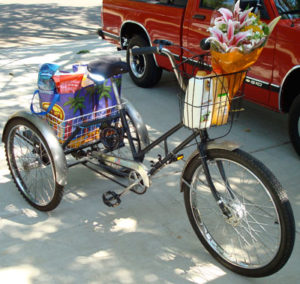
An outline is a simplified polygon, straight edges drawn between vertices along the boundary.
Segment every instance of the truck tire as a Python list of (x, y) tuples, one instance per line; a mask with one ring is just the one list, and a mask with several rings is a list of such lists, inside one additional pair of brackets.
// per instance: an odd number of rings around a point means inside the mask
[(130, 40), (128, 45), (126, 59), (129, 66), (130, 66), (129, 73), (132, 79), (137, 86), (145, 88), (149, 88), (152, 87), (159, 82), (162, 74), (162, 69), (156, 66), (156, 64), (154, 60), (153, 55), (136, 55), (134, 56), (130, 55), (129, 50), (133, 48), (138, 48), (142, 47), (149, 46), (148, 42), (142, 36), (134, 35)]
[(289, 113), (289, 124), (288, 122), (289, 132), (290, 138), (293, 146), (298, 155), (300, 156), (300, 95), (298, 95), (293, 102)]

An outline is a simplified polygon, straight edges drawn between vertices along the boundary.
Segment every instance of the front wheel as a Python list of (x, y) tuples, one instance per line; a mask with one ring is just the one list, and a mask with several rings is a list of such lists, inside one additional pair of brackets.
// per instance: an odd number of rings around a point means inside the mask
[(138, 35), (131, 37), (127, 49), (127, 62), (130, 68), (129, 73), (132, 79), (136, 85), (142, 87), (147, 88), (152, 87), (159, 82), (162, 74), (162, 69), (156, 66), (153, 55), (133, 55), (129, 52), (131, 48), (136, 48), (145, 47), (149, 46), (148, 42), (142, 37)]
[(215, 149), (207, 151), (208, 165), (213, 182), (226, 209), (230, 214), (225, 216), (213, 196), (206, 180), (199, 154), (192, 159), (183, 176), (184, 181), (182, 187), (186, 209), (190, 222), (196, 234), (204, 246), (216, 260), (234, 272), (251, 277), (260, 277), (272, 274), (279, 270), (288, 260), (292, 252), (295, 236), (295, 224), (292, 210), (286, 194), (273, 174), (260, 162), (248, 154), (238, 149), (233, 151)]
[(299, 94), (293, 102), (289, 113), (289, 133), (292, 144), (294, 148), (298, 155), (300, 155), (300, 96)]
[(50, 211), (57, 207), (61, 200), (63, 195), (63, 186), (59, 185), (56, 180), (55, 168), (54, 161), (47, 142), (37, 128), (31, 123), (24, 119), (14, 119), (7, 124), (3, 139), (5, 146), (6, 156), (9, 168), (14, 181), (19, 191), (29, 204), (41, 211)]

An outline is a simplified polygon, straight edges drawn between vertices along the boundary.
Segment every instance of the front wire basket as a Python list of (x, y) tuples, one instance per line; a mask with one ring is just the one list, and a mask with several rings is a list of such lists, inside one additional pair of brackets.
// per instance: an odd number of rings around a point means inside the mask
[[(217, 74), (212, 71), (209, 75), (206, 71), (210, 71), (209, 64), (209, 58), (207, 54), (193, 57), (192, 61), (194, 65), (191, 72), (184, 71), (180, 68), (184, 78), (188, 78), (187, 88), (184, 96), (180, 96), (180, 110), (182, 122), (187, 128), (195, 130), (204, 129), (208, 129), (215, 126), (219, 126), (228, 124), (229, 126), (221, 136), (225, 136), (230, 132), (232, 124), (238, 117), (239, 112), (242, 110), (242, 104), (244, 83), (243, 83), (247, 73), (247, 70), (225, 74)], [(196, 57), (198, 61), (195, 60)]]

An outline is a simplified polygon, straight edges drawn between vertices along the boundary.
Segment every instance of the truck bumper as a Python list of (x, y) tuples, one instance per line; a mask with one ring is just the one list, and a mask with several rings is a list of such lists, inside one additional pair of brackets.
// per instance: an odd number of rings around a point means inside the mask
[(102, 29), (103, 28), (99, 28), (97, 31), (97, 34), (103, 39), (105, 39), (104, 33)]
[(97, 31), (97, 33), (102, 39), (107, 41), (115, 45), (116, 45), (118, 50), (122, 50), (120, 43), (120, 37), (117, 35), (107, 32), (103, 31), (102, 27), (101, 29), (100, 27)]

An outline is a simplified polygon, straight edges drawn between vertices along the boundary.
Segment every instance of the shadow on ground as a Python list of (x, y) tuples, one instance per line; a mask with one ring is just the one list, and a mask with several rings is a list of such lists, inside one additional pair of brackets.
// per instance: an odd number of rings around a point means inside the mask
[(23, 45), (34, 44), (39, 43), (43, 43), (51, 41), (55, 42), (61, 40), (80, 36), (95, 35), (96, 31), (100, 24), (100, 0), (99, 2), (99, 6), (80, 7), (68, 6), (60, 6), (54, 3), (44, 4), (14, 4), (0, 5), (0, 32), (1, 38), (0, 43), (0, 47), (12, 47), (19, 46), (21, 42)]

